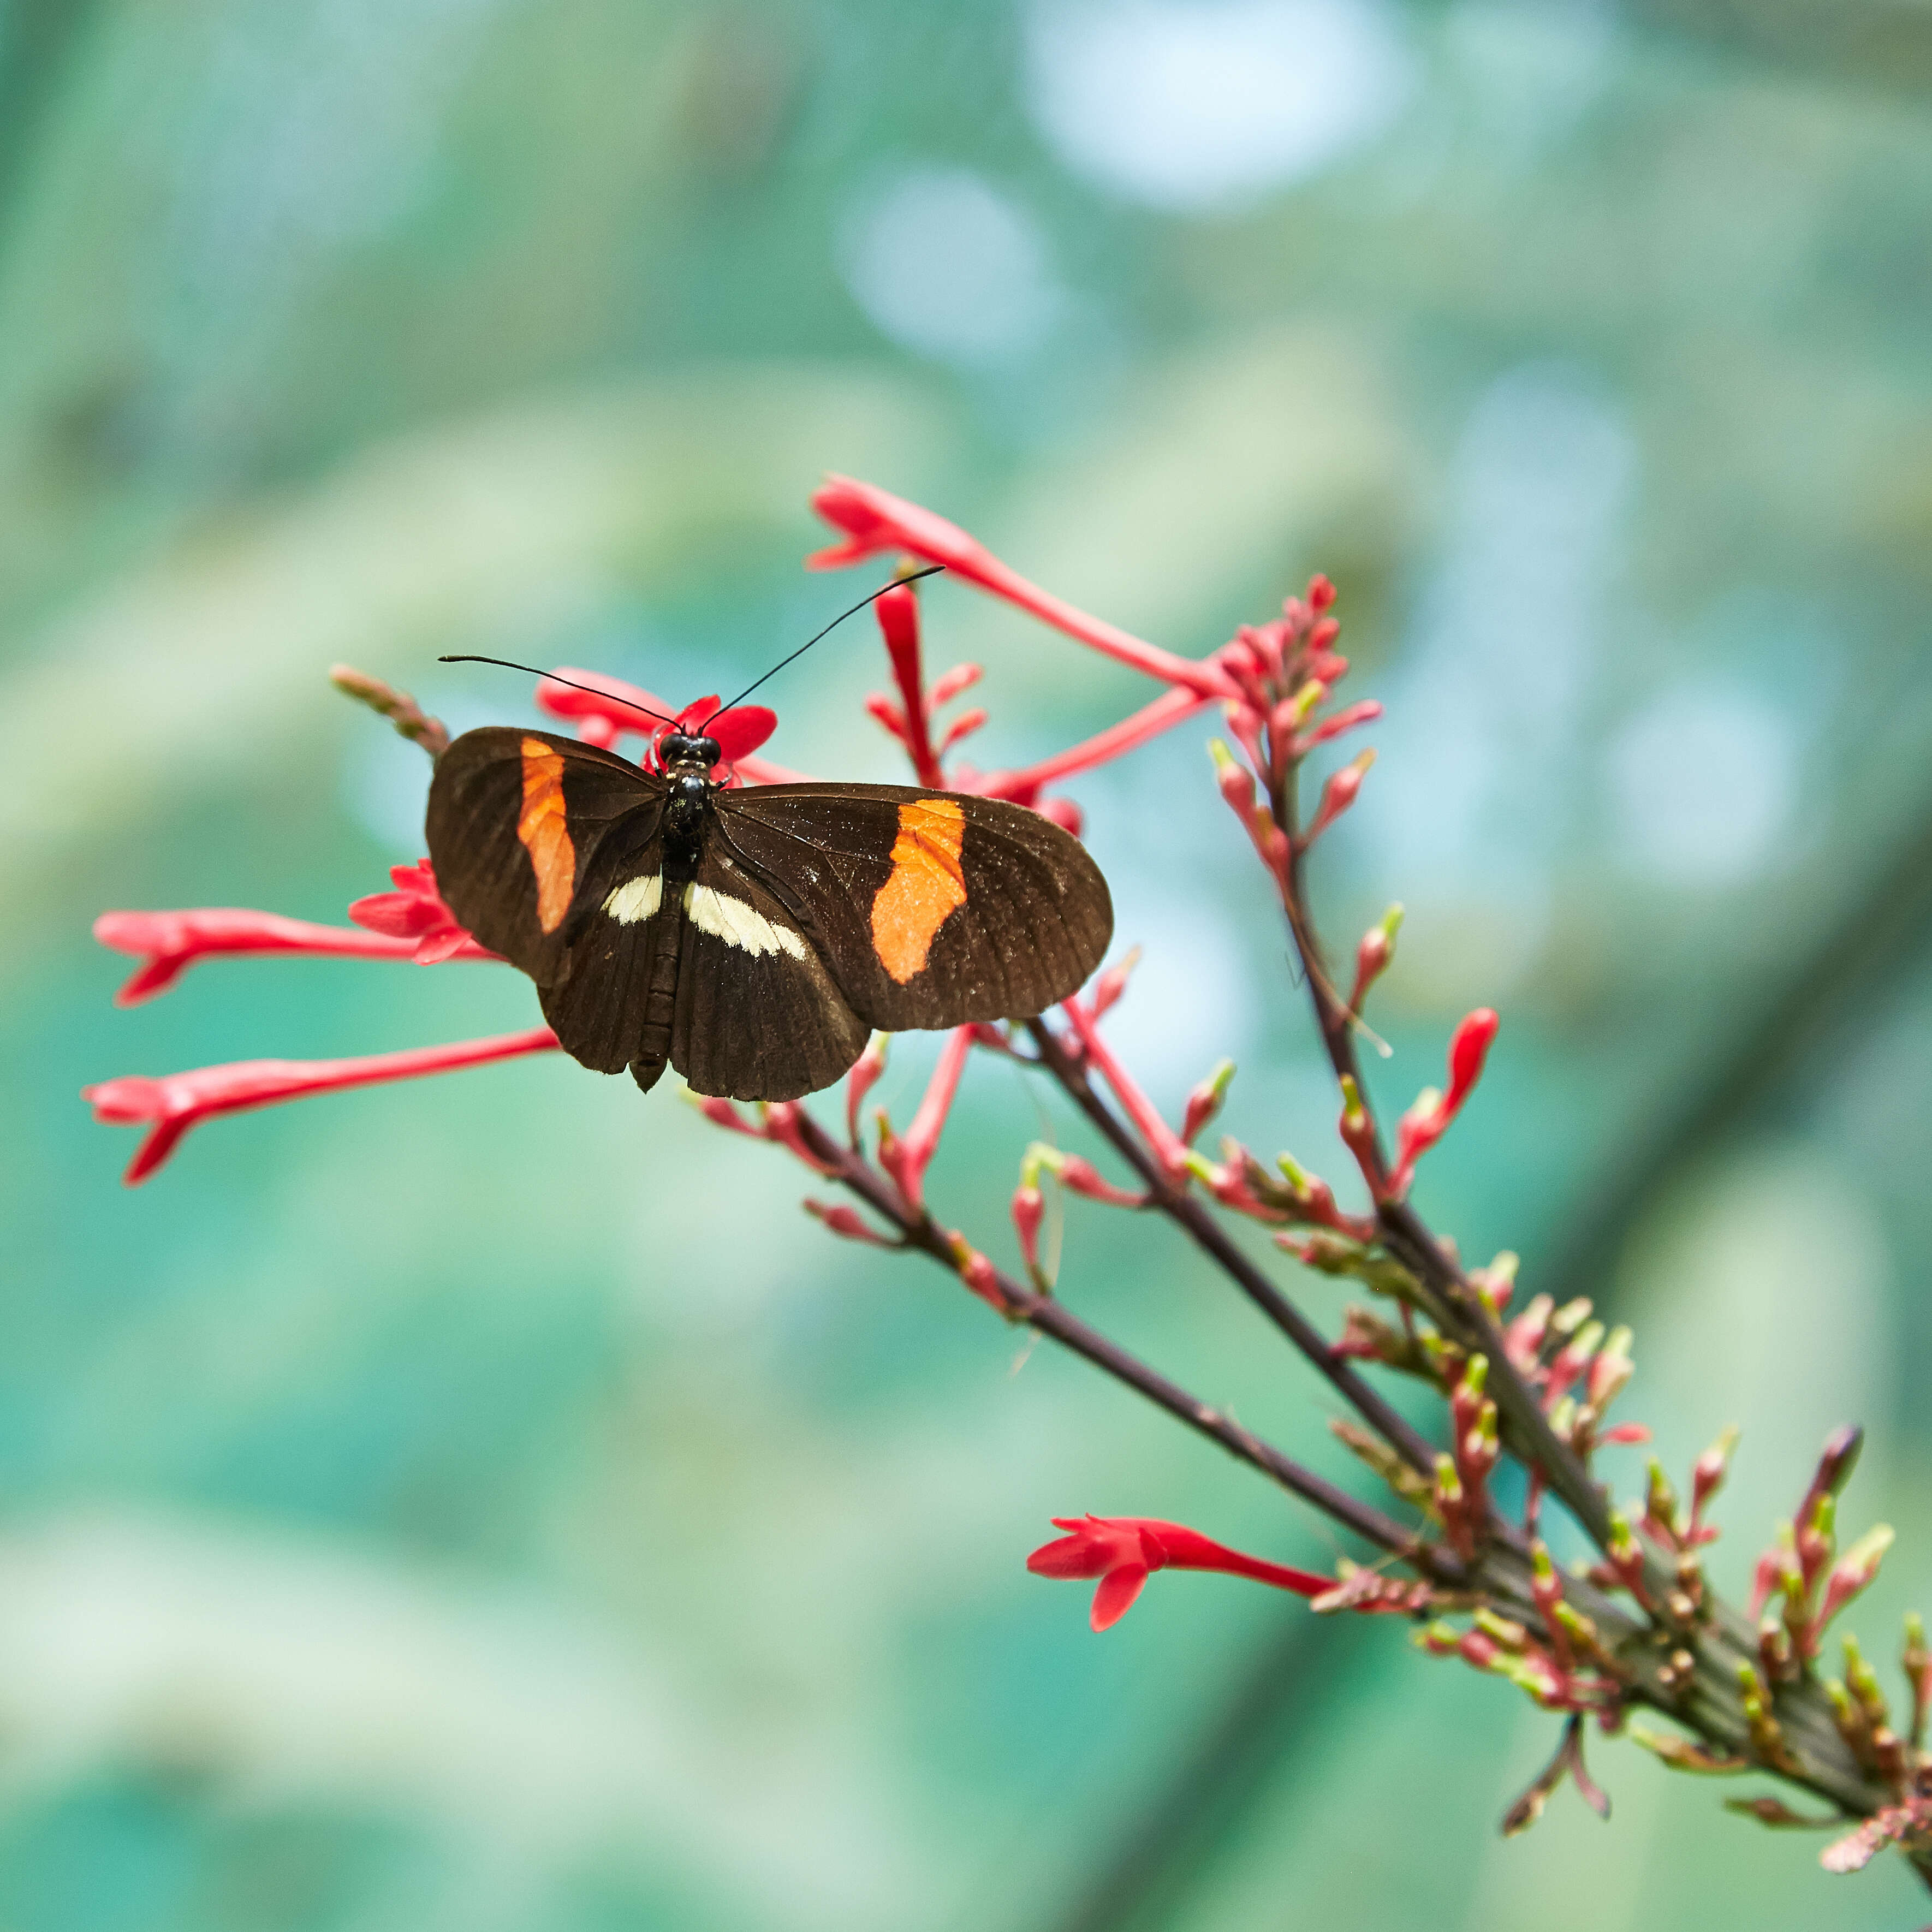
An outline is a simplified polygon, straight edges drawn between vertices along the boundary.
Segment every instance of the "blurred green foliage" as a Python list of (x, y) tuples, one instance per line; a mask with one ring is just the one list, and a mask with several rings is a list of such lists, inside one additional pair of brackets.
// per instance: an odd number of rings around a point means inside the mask
[[(214, 963), (154, 1005), (116, 1014), (87, 925), (106, 905), (258, 904), (325, 920), (419, 851), (420, 756), (330, 692), (328, 663), (381, 674), (460, 726), (529, 714), (506, 674), (441, 668), (473, 650), (608, 670), (682, 698), (746, 680), (850, 598), (796, 569), (816, 538), (805, 500), (819, 472), (847, 470), (932, 504), (1066, 596), (1198, 652), (1326, 568), (1341, 588), (1358, 693), (1390, 706), (1364, 803), (1324, 854), (1330, 929), (1345, 944), (1390, 897), (1409, 903), (1379, 1073), (1391, 1102), (1434, 1077), (1448, 1028), (1479, 1000), (1504, 1011), (1479, 1102), (1430, 1160), (1421, 1200), (1439, 1226), (1552, 1266), (1581, 1219), (1932, 811), (1932, 25), (1917, 0), (13, 0), (0, 8), (0, 1922), (22, 1932), (682, 1932), (1052, 1926), (1077, 1920), (1234, 1690), (1298, 1607), (1175, 1578), (1094, 1639), (1078, 1594), (1027, 1577), (1050, 1514), (1177, 1516), (1285, 1560), (1320, 1560), (1318, 1527), (1077, 1366), (1031, 1352), (932, 1272), (824, 1238), (798, 1213), (796, 1171), (566, 1064), (524, 1064), (222, 1123), (125, 1196), (124, 1138), (75, 1099), (86, 1080), (208, 1061), (371, 1050), (530, 1023), (513, 976), (459, 966)], [(1932, 1594), (1927, 1165), (1932, 979), (1914, 944), (1823, 1017), (1814, 1041), (1605, 1238), (1599, 1272), (1639, 1342), (1630, 1412), (1677, 1466), (1730, 1419), (1744, 1425), (1717, 1568), (1732, 1586), (1828, 1426), (1853, 1414), (1872, 1440), (1846, 1506), (1900, 1525), (1891, 1567), (1855, 1621), (1886, 1648), (1888, 1618)], [(1505, 1846), (1493, 1822), (1550, 1743), (1547, 1722), (1388, 1632), (1334, 1648), (1270, 1708), (1231, 1799), (1141, 1893), (1145, 1922), (1184, 1928), (1899, 1924), (1916, 1907), (1903, 1870), (1824, 1879), (1804, 1840), (1767, 1838), (1616, 1746), (1596, 1768), (1618, 1803), (1607, 1831), (1567, 1799)], [(1148, 946), (1119, 1033), (1172, 1107), (1222, 1052), (1240, 1060), (1229, 1129), (1334, 1172), (1332, 1096), (1193, 730), (1075, 788), (1116, 890), (1122, 938)], [(1336, 1468), (1326, 1403), (1188, 1256), (1100, 1210), (1067, 1212), (1063, 1290), (1094, 1318), (1249, 1424)], [(927, 599), (934, 660), (987, 665), (985, 762), (1015, 763), (1111, 720), (1148, 694), (958, 586)], [(976, 1066), (931, 1186), (941, 1212), (994, 1246), (1041, 1099), (1018, 1076)], [(776, 687), (776, 755), (800, 769), (897, 776), (857, 701), (880, 674), (856, 626)], [(930, 1045), (902, 1042), (884, 1096), (902, 1118)]]

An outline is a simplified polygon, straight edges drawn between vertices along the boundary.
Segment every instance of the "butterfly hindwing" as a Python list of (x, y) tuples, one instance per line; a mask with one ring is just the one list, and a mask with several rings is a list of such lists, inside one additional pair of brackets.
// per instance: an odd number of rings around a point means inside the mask
[(852, 1010), (795, 916), (761, 880), (738, 865), (714, 834), (681, 898), (682, 940), (670, 1052), (672, 1063), (697, 1093), (738, 1100), (788, 1100), (830, 1085), (849, 1067), (863, 1050), (872, 1029)]
[(1098, 966), (1112, 934), (1112, 902), (1102, 875), (1076, 839), (1038, 814), (1006, 802), (894, 786), (804, 784), (754, 788), (718, 794), (713, 841), (776, 898), (824, 957), (851, 1008), (873, 1025), (890, 1031), (1033, 1016), (1075, 992)]

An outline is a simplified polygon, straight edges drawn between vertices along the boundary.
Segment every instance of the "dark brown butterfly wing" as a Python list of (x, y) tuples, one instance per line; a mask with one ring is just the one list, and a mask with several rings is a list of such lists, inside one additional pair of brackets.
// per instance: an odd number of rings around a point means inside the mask
[(788, 1100), (830, 1085), (848, 1070), (865, 1048), (872, 1028), (852, 1011), (820, 956), (788, 908), (760, 878), (736, 863), (714, 832), (681, 898), (682, 934), (670, 1061), (697, 1093), (738, 1100)]
[(875, 1028), (896, 1031), (1034, 1016), (1075, 992), (1099, 965), (1112, 935), (1112, 908), (1105, 878), (1076, 839), (1038, 814), (1006, 802), (892, 786), (806, 784), (754, 788), (718, 794), (712, 841), (774, 898), (827, 964), (852, 1010)]
[(440, 892), (460, 922), (481, 942), (529, 974), (539, 987), (544, 1016), (573, 1058), (601, 1072), (620, 1071), (638, 1054), (661, 932), (650, 881), (662, 879), (663, 781), (614, 754), (554, 733), (488, 727), (464, 734), (438, 760), (430, 793), (426, 834)]

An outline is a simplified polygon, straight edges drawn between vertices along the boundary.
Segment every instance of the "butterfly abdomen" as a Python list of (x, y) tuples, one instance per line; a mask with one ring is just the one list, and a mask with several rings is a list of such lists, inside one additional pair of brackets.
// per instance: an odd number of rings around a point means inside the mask
[(648, 1092), (662, 1076), (668, 1060), (675, 1012), (687, 877), (668, 867), (663, 878), (660, 907), (656, 916), (660, 923), (653, 946), (637, 1054), (630, 1064), (630, 1071), (640, 1090)]

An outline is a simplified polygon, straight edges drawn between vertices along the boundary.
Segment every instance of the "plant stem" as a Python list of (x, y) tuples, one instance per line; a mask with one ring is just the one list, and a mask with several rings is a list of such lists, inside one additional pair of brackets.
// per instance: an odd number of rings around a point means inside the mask
[[(1047, 1336), (1139, 1394), (1384, 1552), (1401, 1558), (1447, 1584), (1462, 1581), (1461, 1568), (1447, 1552), (1432, 1555), (1412, 1531), (1308, 1468), (1166, 1378), (1072, 1313), (1060, 1302), (994, 1269), (994, 1278), (1009, 1318)], [(894, 1186), (862, 1156), (840, 1144), (801, 1109), (797, 1117), (801, 1140), (827, 1174), (861, 1199), (909, 1246), (958, 1270), (954, 1241), (928, 1214), (910, 1209)]]

